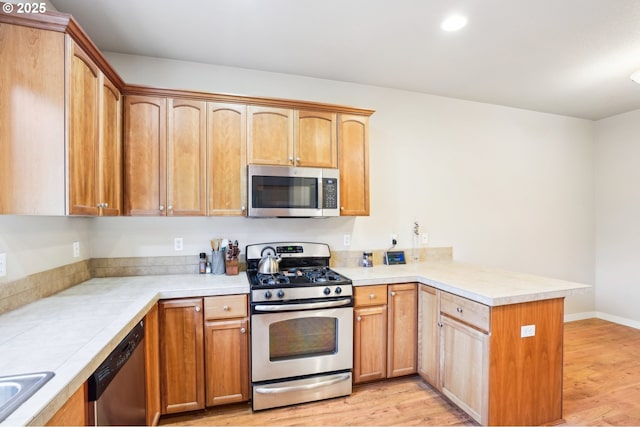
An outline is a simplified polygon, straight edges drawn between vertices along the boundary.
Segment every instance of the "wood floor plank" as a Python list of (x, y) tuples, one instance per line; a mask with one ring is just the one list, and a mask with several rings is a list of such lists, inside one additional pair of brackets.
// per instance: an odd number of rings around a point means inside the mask
[[(179, 415), (162, 417), (160, 424), (193, 426), (216, 425), (252, 426), (257, 425), (301, 426), (310, 425), (325, 426), (444, 425), (477, 425), (474, 421), (438, 393), (417, 376), (411, 376), (353, 387), (354, 393), (347, 397), (266, 410), (253, 413), (250, 404), (239, 404)], [(596, 426), (613, 425), (623, 426), (640, 425), (640, 336), (640, 330), (597, 319), (588, 319), (565, 324), (564, 351), (564, 394), (563, 409), (566, 425)]]

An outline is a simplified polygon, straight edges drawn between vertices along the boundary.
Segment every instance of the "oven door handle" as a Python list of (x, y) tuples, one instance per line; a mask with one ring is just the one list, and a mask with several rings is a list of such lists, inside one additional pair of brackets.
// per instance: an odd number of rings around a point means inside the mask
[(273, 386), (263, 386), (254, 388), (256, 393), (265, 394), (278, 394), (290, 392), (295, 392), (311, 390), (322, 387), (324, 387), (348, 380), (351, 381), (351, 375), (348, 373), (334, 376), (324, 381), (320, 381), (320, 382), (302, 385), (281, 387)]
[(254, 307), (255, 311), (266, 312), (277, 312), (292, 311), (312, 309), (330, 308), (344, 306), (351, 304), (351, 298), (337, 300), (313, 303), (304, 303), (296, 304), (296, 303), (280, 305), (257, 305)]

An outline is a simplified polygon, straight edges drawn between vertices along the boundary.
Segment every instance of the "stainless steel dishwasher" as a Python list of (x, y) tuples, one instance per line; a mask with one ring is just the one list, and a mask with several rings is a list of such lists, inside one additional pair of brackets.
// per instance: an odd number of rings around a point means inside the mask
[(89, 418), (90, 425), (101, 426), (132, 425), (146, 425), (145, 383), (144, 336), (144, 325), (141, 321), (133, 329), (96, 370), (88, 380)]

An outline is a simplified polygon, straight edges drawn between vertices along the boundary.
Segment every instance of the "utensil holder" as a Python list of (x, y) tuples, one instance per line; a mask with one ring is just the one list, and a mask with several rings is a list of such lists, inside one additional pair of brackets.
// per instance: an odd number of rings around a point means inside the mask
[(238, 275), (239, 273), (239, 264), (237, 259), (232, 259), (234, 260), (226, 260), (226, 274), (229, 275)]
[(211, 274), (225, 274), (225, 266), (224, 251), (217, 251), (213, 250), (211, 258)]

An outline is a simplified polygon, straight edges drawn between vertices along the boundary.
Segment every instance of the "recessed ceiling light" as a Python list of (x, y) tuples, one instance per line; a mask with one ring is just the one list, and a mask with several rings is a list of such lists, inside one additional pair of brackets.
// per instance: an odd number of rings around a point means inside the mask
[(631, 80), (632, 80), (637, 83), (640, 83), (640, 70), (639, 70), (635, 72), (630, 76)]
[(460, 15), (451, 15), (442, 22), (441, 27), (444, 31), (448, 31), (448, 32), (460, 30), (462, 28), (467, 24), (467, 17)]

